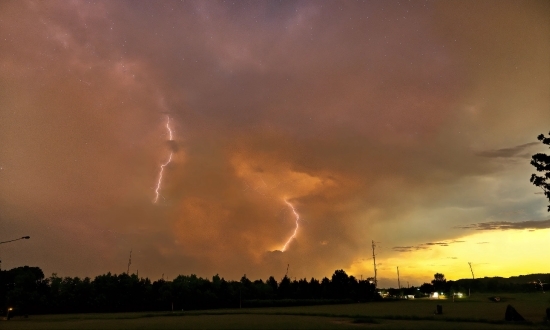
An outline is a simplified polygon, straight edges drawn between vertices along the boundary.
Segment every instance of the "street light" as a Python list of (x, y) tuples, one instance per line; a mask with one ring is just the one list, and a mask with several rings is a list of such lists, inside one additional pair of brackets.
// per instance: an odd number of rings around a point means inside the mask
[(14, 308), (10, 307), (7, 309), (7, 313), (6, 320), (8, 320), (9, 322), (10, 318), (10, 313), (13, 309)]
[[(16, 241), (24, 239), (30, 239), (30, 236), (25, 236), (15, 239), (7, 241), (0, 242), (0, 244), (2, 244)], [(1, 259), (0, 261), (0, 270), (1, 268)]]
[(24, 239), (30, 239), (30, 236), (23, 236), (23, 237), (7, 241), (0, 242), (0, 244), (2, 244), (16, 241)]

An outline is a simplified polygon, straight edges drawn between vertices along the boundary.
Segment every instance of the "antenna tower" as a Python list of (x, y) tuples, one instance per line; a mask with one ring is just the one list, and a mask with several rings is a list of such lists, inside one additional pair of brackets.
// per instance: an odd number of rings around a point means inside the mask
[(287, 264), (287, 269), (286, 270), (285, 277), (287, 277), (289, 268), (289, 264)]
[(128, 263), (127, 270), (127, 275), (129, 275), (129, 271), (131, 263), (131, 261), (132, 249), (131, 249)]

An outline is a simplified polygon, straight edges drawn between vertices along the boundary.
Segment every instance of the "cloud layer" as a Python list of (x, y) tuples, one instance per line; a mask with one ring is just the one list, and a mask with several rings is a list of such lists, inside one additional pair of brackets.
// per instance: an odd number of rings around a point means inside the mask
[(517, 222), (503, 221), (498, 221), (477, 223), (464, 226), (456, 227), (459, 228), (465, 229), (486, 230), (503, 230), (514, 229), (518, 230), (531, 229), (531, 230), (538, 229), (546, 229), (550, 228), (550, 220), (534, 221), (521, 221)]
[[(368, 274), (371, 239), (396, 248), (380, 251), (380, 261), (411, 249), (458, 240), (464, 233), (453, 228), (469, 223), (514, 222), (544, 217), (544, 200), (528, 182), (532, 170), (524, 156), (537, 151), (536, 135), (547, 131), (550, 121), (549, 4), (541, 2), (369, 2), (365, 4), (346, 2), (196, 2), (156, 4), (149, 2), (7, 2), (0, 4), (0, 232), (13, 236), (32, 235), (24, 250), (8, 247), (3, 257), (5, 267), (31, 263), (62, 274), (83, 275), (124, 271), (130, 249), (134, 251), (132, 264), (148, 277), (194, 273), (205, 276), (217, 273), (228, 278), (282, 276), (289, 263), (292, 277), (327, 276), (335, 269), (352, 269)], [(173, 151), (173, 161), (164, 168), (160, 202), (152, 203), (159, 169)], [(295, 229), (295, 216), (285, 201), (289, 201), (300, 215), (299, 230), (284, 252), (279, 252)], [(169, 142), (165, 125), (169, 116), (175, 139)]]

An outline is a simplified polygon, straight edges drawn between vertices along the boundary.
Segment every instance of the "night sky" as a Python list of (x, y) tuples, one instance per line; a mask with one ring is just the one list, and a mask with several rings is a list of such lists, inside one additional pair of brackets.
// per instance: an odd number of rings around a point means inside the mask
[(321, 278), (341, 269), (358, 278), (373, 276), (371, 240), (375, 240), (380, 285), (397, 286), (395, 267), (399, 266), (402, 283), (419, 284), (431, 280), (436, 271), (451, 279), (470, 277), (469, 261), (477, 276), (506, 276), (550, 271), (550, 264), (542, 254), (550, 237), (550, 218), (545, 197), (528, 181), (535, 168), (529, 164), (531, 154), (549, 151), (535, 137), (550, 130), (550, 1), (162, 1), (0, 1), (0, 242), (30, 234), (31, 239), (0, 245), (2, 269), (26, 265), (42, 267), (46, 275), (85, 276), (125, 272), (132, 249), (131, 271), (155, 279), (193, 273), (207, 278), (217, 273), (225, 279), (283, 277), (288, 264), (290, 278)]

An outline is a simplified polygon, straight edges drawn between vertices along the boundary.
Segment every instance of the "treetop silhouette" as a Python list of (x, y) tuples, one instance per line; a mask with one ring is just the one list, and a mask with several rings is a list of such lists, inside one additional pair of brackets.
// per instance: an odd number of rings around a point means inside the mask
[[(544, 194), (550, 202), (550, 155), (545, 154), (541, 153), (538, 153), (534, 155), (533, 154), (530, 164), (534, 166), (538, 172), (543, 172), (543, 175), (532, 174), (530, 180), (535, 186), (539, 187), (543, 190)], [(541, 134), (536, 138), (544, 144), (550, 146), (550, 131), (549, 133), (549, 137), (544, 136), (544, 134)], [(548, 206), (548, 212), (550, 212), (550, 203)]]

